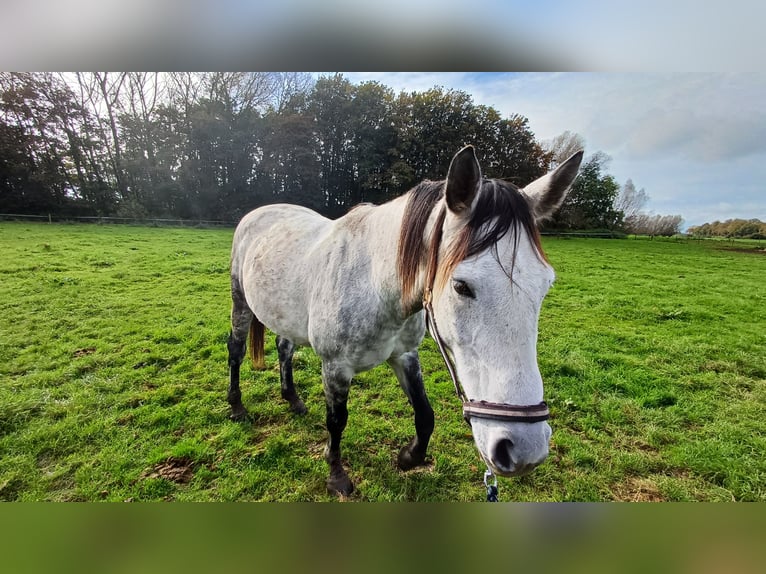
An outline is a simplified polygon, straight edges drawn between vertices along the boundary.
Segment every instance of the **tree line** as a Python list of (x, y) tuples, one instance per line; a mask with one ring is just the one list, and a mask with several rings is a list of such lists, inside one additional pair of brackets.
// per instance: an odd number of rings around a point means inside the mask
[(766, 223), (756, 219), (729, 219), (725, 221), (715, 221), (711, 223), (707, 223), (697, 226), (690, 227), (687, 231), (690, 235), (697, 237), (716, 237), (737, 238), (766, 239)]
[[(633, 234), (657, 236), (670, 236), (680, 233), (683, 219), (680, 215), (662, 215), (643, 211), (650, 198), (644, 189), (637, 189), (630, 178), (621, 187), (607, 170), (611, 157), (599, 150), (584, 160), (579, 173), (564, 203), (548, 226), (554, 229), (563, 230), (619, 231)], [(579, 149), (585, 149), (585, 140), (581, 135), (566, 131), (544, 144), (551, 154), (553, 167), (562, 162)]]
[[(466, 143), (474, 143), (486, 176), (504, 178), (522, 187), (585, 145), (580, 135), (567, 132), (550, 142), (538, 142), (522, 115), (503, 116), (491, 106), (477, 105), (466, 92), (441, 88), (397, 94), (377, 81), (354, 84), (340, 74), (317, 78), (302, 73), (63, 73), (0, 73), (0, 212), (26, 214), (89, 215), (147, 218), (152, 217), (236, 221), (249, 210), (269, 202), (299, 203), (335, 218), (359, 202), (382, 203), (404, 192), (422, 180), (443, 178), (454, 152)], [(563, 209), (549, 225), (557, 229), (624, 229), (630, 221), (618, 204), (621, 188), (606, 171), (608, 156), (598, 152), (587, 158)]]

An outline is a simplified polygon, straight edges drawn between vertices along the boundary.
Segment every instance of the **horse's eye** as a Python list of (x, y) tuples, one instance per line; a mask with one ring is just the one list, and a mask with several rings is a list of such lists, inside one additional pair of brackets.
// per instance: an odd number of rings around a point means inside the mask
[(457, 280), (453, 280), (453, 287), (455, 292), (462, 296), (472, 298), (476, 298), (473, 292), (467, 284), (463, 281)]

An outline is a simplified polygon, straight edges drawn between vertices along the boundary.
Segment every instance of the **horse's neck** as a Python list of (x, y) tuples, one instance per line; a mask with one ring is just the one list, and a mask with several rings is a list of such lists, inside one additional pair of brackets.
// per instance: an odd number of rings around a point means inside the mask
[(370, 212), (368, 229), (368, 243), (372, 259), (371, 263), (375, 282), (385, 287), (392, 297), (400, 297), (401, 293), (397, 269), (397, 255), (401, 224), (407, 202), (405, 195), (393, 201), (378, 206)]

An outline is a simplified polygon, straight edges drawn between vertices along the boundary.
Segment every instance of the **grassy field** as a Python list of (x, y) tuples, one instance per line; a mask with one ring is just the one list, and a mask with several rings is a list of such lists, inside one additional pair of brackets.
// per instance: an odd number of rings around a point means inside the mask
[[(0, 227), (0, 500), (106, 500), (331, 501), (325, 490), (327, 467), (321, 455), (326, 436), (319, 359), (303, 348), (295, 356), (295, 382), (310, 411), (303, 417), (292, 416), (280, 398), (278, 366), (272, 336), (267, 339), (267, 371), (258, 372), (243, 366), (243, 401), (255, 418), (253, 425), (228, 421), (226, 346), (229, 307), (228, 256), (232, 231), (81, 225), (2, 223)], [(539, 360), (552, 413), (551, 457), (534, 474), (520, 479), (500, 479), (501, 501), (562, 500), (766, 500), (766, 256), (749, 245), (691, 242), (545, 238), (544, 245), (559, 277), (544, 304), (540, 325)], [(482, 467), (448, 376), (431, 340), (426, 338), (421, 351), (426, 386), (437, 416), (428, 468), (404, 474), (395, 468), (396, 452), (414, 433), (411, 411), (390, 370), (384, 366), (359, 376), (352, 389), (342, 451), (357, 489), (352, 500), (482, 501)]]

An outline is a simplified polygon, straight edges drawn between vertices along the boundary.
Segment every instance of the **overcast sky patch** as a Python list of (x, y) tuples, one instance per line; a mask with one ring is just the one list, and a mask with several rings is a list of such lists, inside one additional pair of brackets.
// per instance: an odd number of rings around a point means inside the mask
[(528, 117), (531, 128), (539, 140), (548, 140), (567, 130), (581, 134), (586, 140), (586, 154), (602, 151), (613, 157), (608, 170), (621, 184), (630, 178), (651, 197), (647, 208), (657, 213), (683, 215), (686, 227), (718, 219), (737, 218), (766, 220), (766, 115), (763, 102), (766, 95), (766, 73), (511, 73), (378, 73), (372, 74), (346, 74), (353, 81), (376, 80), (398, 91), (423, 91), (435, 86), (463, 90), (473, 95), (475, 103), (493, 106), (506, 116), (516, 113)]

